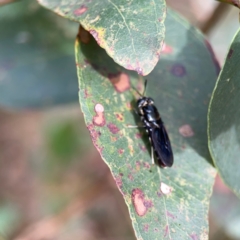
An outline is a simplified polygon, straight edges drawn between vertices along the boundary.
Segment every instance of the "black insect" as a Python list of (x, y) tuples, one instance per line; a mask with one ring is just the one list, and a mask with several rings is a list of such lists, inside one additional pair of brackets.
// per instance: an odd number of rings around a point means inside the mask
[(141, 119), (143, 126), (148, 134), (150, 143), (151, 143), (151, 148), (152, 162), (155, 163), (154, 158), (154, 152), (157, 159), (157, 164), (161, 167), (171, 167), (173, 164), (173, 154), (170, 141), (166, 130), (164, 124), (156, 107), (152, 98), (144, 96), (145, 90), (146, 90), (147, 80), (145, 82), (145, 88), (143, 94), (138, 93), (141, 97), (137, 101), (137, 108), (138, 108), (137, 112)]

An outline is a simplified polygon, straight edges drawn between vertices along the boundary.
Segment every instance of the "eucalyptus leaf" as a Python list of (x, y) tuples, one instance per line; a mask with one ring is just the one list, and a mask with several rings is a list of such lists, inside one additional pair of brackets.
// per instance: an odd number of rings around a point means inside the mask
[(240, 110), (239, 106), (240, 100), (240, 73), (238, 69), (238, 65), (240, 58), (240, 30), (238, 30), (232, 42), (222, 70), (218, 79), (211, 99), (211, 103), (209, 107), (208, 126), (209, 146), (212, 157), (221, 177), (226, 184), (240, 197), (240, 172), (239, 174), (240, 163), (239, 159), (240, 153)]
[(135, 114), (136, 102), (140, 95), (135, 91), (143, 92), (143, 85), (144, 79), (133, 71), (129, 71), (116, 64), (85, 30), (81, 27), (76, 44), (76, 58), (79, 82), (79, 96), (81, 108), (88, 128), (95, 146), (110, 169), (118, 187), (122, 194), (128, 207), (137, 239), (208, 239), (208, 214), (209, 200), (216, 170), (212, 167), (207, 142), (207, 112), (209, 100), (219, 69), (212, 52), (211, 48), (204, 38), (196, 29), (169, 10), (166, 21), (166, 38), (160, 61), (150, 75), (147, 76), (148, 82), (146, 94), (154, 99), (169, 134), (174, 154), (175, 162), (172, 168), (163, 169), (151, 164), (150, 144), (144, 130), (128, 128), (127, 125), (140, 125), (140, 118)]
[(106, 50), (109, 55), (119, 64), (127, 69), (136, 71), (142, 75), (147, 75), (154, 68), (158, 61), (164, 37), (165, 28), (164, 27), (164, 23), (166, 12), (166, 7), (165, 0), (154, 1), (136, 0), (127, 1), (123, 0), (106, 0), (96, 1), (74, 0), (38, 0), (40, 4), (63, 16), (72, 20), (80, 22), (81, 25), (92, 34), (100, 46)]
[(78, 26), (76, 23), (68, 21), (56, 15), (41, 7), (35, 2), (30, 0), (28, 1), (24, 0), (4, 6), (0, 8), (0, 103), (1, 106), (18, 108), (51, 106), (57, 104), (69, 103), (77, 100), (77, 79), (74, 58), (74, 50), (73, 46)]

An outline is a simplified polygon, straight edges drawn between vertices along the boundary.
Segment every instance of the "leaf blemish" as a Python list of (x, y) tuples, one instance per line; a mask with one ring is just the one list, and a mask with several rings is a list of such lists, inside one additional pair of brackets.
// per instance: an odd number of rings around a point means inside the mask
[(179, 128), (179, 133), (184, 137), (190, 137), (194, 136), (194, 132), (191, 126), (187, 124), (183, 125)]
[(179, 64), (176, 64), (172, 66), (171, 71), (172, 74), (177, 77), (182, 77), (186, 75), (186, 71), (185, 67)]
[(147, 213), (148, 209), (152, 207), (153, 205), (153, 203), (149, 200), (145, 200), (144, 198), (144, 194), (142, 190), (137, 188), (132, 190), (132, 196), (131, 194), (132, 203), (138, 216), (143, 216)]
[(194, 233), (190, 235), (190, 236), (192, 240), (198, 240), (198, 238), (196, 234)]
[(123, 195), (125, 194), (122, 192), (122, 178), (123, 174), (122, 173), (118, 174), (120, 175), (114, 176), (114, 181), (115, 179), (116, 184)]
[(147, 149), (146, 146), (142, 145), (140, 145), (140, 149), (144, 152), (146, 152)]
[(173, 51), (172, 47), (168, 45), (165, 43), (164, 42), (161, 53), (164, 54), (169, 54), (173, 52)]
[(149, 224), (144, 224), (143, 227), (144, 232), (148, 232), (149, 228)]
[(172, 188), (170, 187), (166, 184), (162, 182), (161, 181), (161, 186), (160, 187), (161, 191), (164, 195), (168, 195), (169, 194), (172, 192)]
[(115, 124), (111, 123), (110, 123), (108, 124), (107, 125), (107, 126), (111, 133), (115, 134), (119, 132), (120, 130)]
[(101, 154), (104, 148), (99, 146), (97, 143), (98, 138), (101, 136), (101, 132), (100, 131), (96, 131), (94, 128), (94, 125), (93, 124), (89, 124), (88, 126), (87, 124), (87, 127), (91, 135), (92, 140), (94, 145)]
[(84, 97), (85, 99), (91, 96), (91, 95), (88, 91), (88, 89), (85, 89), (84, 92)]
[(169, 233), (169, 227), (168, 224), (165, 228), (164, 233), (164, 237), (166, 237)]
[(175, 216), (168, 211), (167, 212), (167, 216), (173, 219), (175, 219)]
[(102, 126), (101, 127), (105, 125), (106, 121), (105, 122), (104, 109), (103, 105), (98, 103), (99, 104), (96, 104), (94, 109), (96, 113), (96, 114), (93, 118), (93, 124), (98, 126)]
[(109, 79), (113, 85), (116, 91), (121, 93), (126, 91), (130, 89), (130, 82), (128, 74), (121, 72), (123, 73), (118, 73), (112, 74), (114, 73), (109, 73), (108, 76)]
[(76, 16), (78, 16), (83, 14), (89, 9), (84, 5), (81, 6), (81, 7), (75, 10), (74, 10), (73, 14)]
[(130, 173), (128, 176), (129, 180), (132, 181), (134, 180), (133, 175)]
[(115, 115), (118, 121), (119, 120), (121, 122), (125, 121), (124, 120), (123, 114), (119, 113), (116, 113)]
[(122, 153), (123, 155), (124, 149), (119, 149), (118, 152), (121, 156)]

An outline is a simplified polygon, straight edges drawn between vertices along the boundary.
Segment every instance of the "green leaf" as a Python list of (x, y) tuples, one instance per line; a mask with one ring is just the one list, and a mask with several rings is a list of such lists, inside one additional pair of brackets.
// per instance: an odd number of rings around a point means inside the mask
[(115, 63), (96, 43), (92, 38), (85, 42), (79, 41), (84, 34), (83, 29), (80, 30), (79, 38), (76, 44), (76, 57), (80, 91), (79, 95), (81, 107), (83, 113), (94, 144), (109, 167), (124, 198), (128, 207), (137, 239), (207, 239), (208, 231), (208, 224), (207, 220), (209, 200), (216, 170), (208, 162), (210, 158), (207, 143), (207, 109), (210, 95), (214, 86), (219, 68), (215, 61), (209, 45), (198, 31), (170, 11), (169, 10), (166, 22), (166, 42), (159, 62), (154, 70), (147, 78), (149, 80), (147, 88), (146, 95), (153, 97), (168, 131), (171, 140), (174, 153), (175, 163), (171, 169), (162, 169), (151, 165), (150, 145), (145, 132), (141, 130), (127, 128), (126, 124), (135, 125), (139, 123), (139, 117), (133, 112), (136, 105), (136, 100), (139, 96), (133, 88), (137, 88), (141, 93), (143, 89), (143, 79), (134, 72), (126, 70)]
[(158, 61), (164, 37), (164, 23), (166, 12), (165, 0), (152, 1), (138, 0), (127, 1), (123, 0), (107, 0), (95, 1), (73, 0), (38, 0), (40, 4), (67, 18), (80, 22), (83, 27), (91, 33), (101, 47), (105, 49), (109, 55), (114, 59), (114, 61), (127, 69), (136, 71), (142, 75), (146, 75), (152, 71)]
[(73, 45), (77, 30), (78, 24), (66, 20), (40, 7), (36, 2), (30, 0), (28, 1), (22, 1), (6, 6), (0, 8), (0, 99), (1, 106), (18, 108), (25, 107), (39, 107), (72, 102), (77, 100), (77, 79), (74, 58), (74, 52)]
[(239, 158), (240, 154), (240, 110), (239, 106), (240, 100), (240, 73), (238, 70), (238, 65), (240, 58), (240, 29), (234, 38), (229, 50), (224, 66), (218, 79), (214, 90), (209, 108), (208, 124), (209, 146), (212, 157), (221, 177), (228, 186), (240, 197), (240, 175), (238, 170), (240, 166)]

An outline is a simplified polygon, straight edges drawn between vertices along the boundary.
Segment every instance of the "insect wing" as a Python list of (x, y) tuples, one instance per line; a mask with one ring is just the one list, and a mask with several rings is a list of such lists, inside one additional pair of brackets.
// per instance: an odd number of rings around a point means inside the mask
[(153, 128), (150, 134), (150, 135), (154, 149), (156, 156), (159, 162), (158, 162), (160, 166), (167, 167), (171, 167), (173, 164), (173, 154), (170, 141), (166, 130), (163, 124), (160, 124), (160, 128), (154, 127), (156, 128)]

